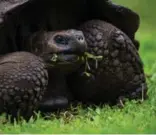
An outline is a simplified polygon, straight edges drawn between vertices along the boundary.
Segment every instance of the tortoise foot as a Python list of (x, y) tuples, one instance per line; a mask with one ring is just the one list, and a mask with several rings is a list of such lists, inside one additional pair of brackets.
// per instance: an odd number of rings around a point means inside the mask
[(58, 97), (54, 97), (47, 99), (46, 99), (40, 103), (39, 110), (44, 113), (51, 112), (61, 109), (63, 109), (67, 108), (69, 104), (67, 103), (69, 102), (67, 98), (62, 96)]

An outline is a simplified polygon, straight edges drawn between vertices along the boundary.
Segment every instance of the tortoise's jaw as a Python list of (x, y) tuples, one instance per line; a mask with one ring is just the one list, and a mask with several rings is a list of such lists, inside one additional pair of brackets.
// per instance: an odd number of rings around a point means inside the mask
[[(58, 62), (69, 63), (73, 63), (78, 62), (80, 56), (73, 54), (58, 54)], [(51, 62), (53, 59), (52, 57)]]
[(56, 54), (51, 54), (47, 55), (44, 59), (46, 63), (48, 68), (51, 69), (61, 72), (65, 74), (77, 70), (84, 62), (81, 58), (82, 56), (81, 55), (71, 54), (63, 54), (59, 53), (61, 54), (57, 53), (59, 54), (54, 53)]
[(75, 54), (71, 54), (59, 53), (49, 54), (51, 53), (44, 55), (43, 58), (45, 61), (47, 63), (52, 66), (59, 66), (64, 65), (62, 66), (68, 65), (72, 65), (80, 63), (83, 63), (83, 60), (81, 59), (83, 55), (84, 54), (79, 55)]

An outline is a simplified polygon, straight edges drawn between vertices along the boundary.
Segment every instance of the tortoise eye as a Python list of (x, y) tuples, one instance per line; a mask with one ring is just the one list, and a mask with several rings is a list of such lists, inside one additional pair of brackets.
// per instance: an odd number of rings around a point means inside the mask
[(65, 37), (60, 35), (58, 35), (54, 37), (54, 40), (56, 43), (66, 45), (68, 43)]

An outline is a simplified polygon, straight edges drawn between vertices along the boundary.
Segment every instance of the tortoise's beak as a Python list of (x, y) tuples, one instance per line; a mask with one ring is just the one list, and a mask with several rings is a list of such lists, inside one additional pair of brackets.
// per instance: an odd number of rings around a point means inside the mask
[(85, 42), (81, 43), (73, 43), (72, 46), (67, 47), (69, 48), (64, 48), (63, 53), (64, 54), (69, 54), (82, 55), (86, 52), (87, 48), (87, 43)]
[(72, 31), (70, 31), (70, 35), (72, 33), (74, 36), (70, 37), (73, 39), (71, 39), (69, 44), (65, 50), (64, 48), (64, 53), (69, 54), (83, 55), (84, 53), (87, 49), (87, 43), (83, 34), (81, 31), (77, 31), (75, 35), (74, 32), (76, 31), (73, 31), (73, 34)]

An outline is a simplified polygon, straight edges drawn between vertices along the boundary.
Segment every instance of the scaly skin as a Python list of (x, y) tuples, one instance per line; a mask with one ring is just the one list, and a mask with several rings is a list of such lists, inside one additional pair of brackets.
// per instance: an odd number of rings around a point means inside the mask
[(82, 75), (85, 69), (85, 65), (78, 71), (70, 75), (68, 82), (71, 90), (74, 96), (74, 98), (80, 101), (88, 103), (103, 103), (107, 102), (116, 103), (117, 100), (122, 97), (126, 97), (130, 99), (137, 99), (146, 98), (146, 93), (147, 89), (143, 66), (142, 62), (136, 48), (135, 47), (127, 35), (117, 28), (110, 24), (102, 21), (96, 20), (91, 21), (87, 22), (79, 28), (84, 32), (84, 33), (88, 46), (88, 52), (94, 55), (99, 56), (103, 56), (103, 59), (98, 61), (97, 65), (95, 60), (88, 60), (90, 70), (86, 70), (92, 75), (89, 77)]
[(106, 21), (112, 24), (123, 31), (125, 33), (126, 33), (133, 42), (137, 49), (139, 49), (140, 43), (136, 40), (135, 39), (135, 34), (137, 31), (139, 27), (140, 23), (140, 18), (138, 14), (132, 10), (128, 8), (121, 5), (118, 5), (114, 3), (110, 0), (87, 0), (87, 2), (89, 9), (90, 20), (94, 19), (98, 19)]
[(0, 103), (1, 109), (0, 107), (0, 112), (7, 112), (7, 114), (11, 114), (11, 120), (12, 122), (14, 118), (18, 119), (18, 114), (27, 120), (33, 115), (33, 111), (35, 111), (39, 105), (39, 103), (42, 99), (44, 93), (48, 84), (48, 75), (46, 67), (42, 59), (30, 53), (26, 52), (15, 52), (2, 56), (0, 59)]

